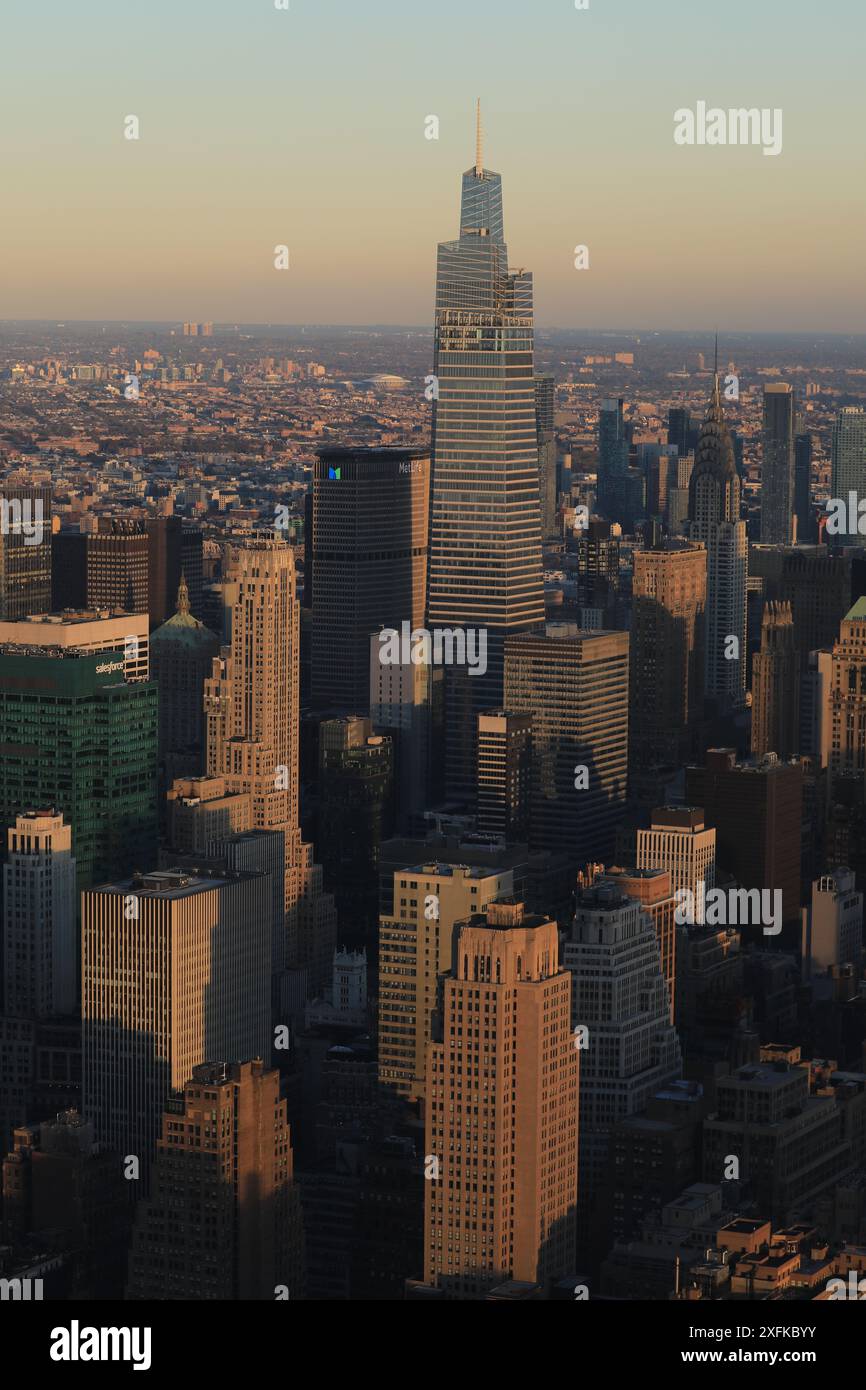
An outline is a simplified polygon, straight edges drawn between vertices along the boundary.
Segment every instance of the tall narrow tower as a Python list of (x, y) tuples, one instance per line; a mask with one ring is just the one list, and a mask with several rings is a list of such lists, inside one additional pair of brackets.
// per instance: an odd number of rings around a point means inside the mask
[(740, 480), (736, 470), (733, 447), (721, 404), (718, 373), (716, 373), (711, 401), (700, 433), (689, 488), (689, 520), (686, 528), (690, 539), (707, 546), (707, 596), (705, 661), (706, 693), (726, 708), (743, 704), (746, 673), (746, 589), (748, 554), (745, 522), (740, 519)]
[(466, 670), (449, 668), (446, 695), (446, 776), (449, 793), (469, 795), (473, 787), (477, 712), (502, 705), (503, 649), (505, 634), (537, 627), (544, 617), (531, 273), (509, 270), (504, 234), (500, 175), (483, 168), (479, 110), (475, 165), (463, 175), (459, 237), (438, 246), (434, 346), (433, 470), (428, 603), (428, 625), (487, 629), (487, 673), (470, 679)]
[(795, 498), (794, 445), (795, 398), (792, 387), (785, 383), (775, 383), (764, 387), (763, 410), (761, 493), (761, 543), (791, 545), (793, 538), (794, 502)]
[(429, 1181), (425, 1182), (425, 1280), (455, 1296), (472, 1297), (509, 1278), (543, 1285), (573, 1270), (577, 1191), (578, 1055), (571, 1029), (571, 975), (560, 966), (557, 923), (525, 912), (521, 903), (511, 900), (497, 903), (455, 927), (453, 970), (444, 983), (441, 1041), (428, 1044), (426, 1115)]
[(286, 850), (285, 906), (286, 912), (286, 967), (308, 971), (307, 993), (319, 991), (328, 982), (336, 934), (333, 898), (321, 892), (321, 869), (312, 864), (312, 848), (301, 841), (298, 804), (299, 750), (299, 614), (292, 549), (281, 540), (259, 536), (230, 552), (223, 589), (224, 628), (229, 640), (213, 663), (213, 674), (205, 683), (208, 776), (223, 778), (226, 792), (249, 794), (252, 802), (252, 828), (283, 831)]
[(800, 752), (799, 724), (800, 708), (800, 654), (796, 646), (791, 605), (786, 601), (771, 602), (765, 604), (762, 622), (761, 649), (753, 656), (751, 752), (757, 757), (773, 752), (785, 760)]

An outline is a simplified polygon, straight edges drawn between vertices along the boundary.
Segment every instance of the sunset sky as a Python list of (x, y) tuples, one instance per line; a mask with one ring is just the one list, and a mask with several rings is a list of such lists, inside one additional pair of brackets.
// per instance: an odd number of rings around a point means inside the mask
[[(461, 172), (474, 160), (474, 98), (482, 99), (486, 166), (502, 174), (509, 259), (535, 273), (537, 320), (544, 326), (861, 331), (866, 321), (866, 277), (863, 266), (866, 165), (862, 71), (866, 21), (862, 0), (734, 0), (710, 6), (705, 0), (590, 0), (589, 11), (576, 11), (572, 0), (293, 0), (287, 13), (268, 0), (151, 0), (147, 5), (29, 0), (6, 13), (0, 75), (3, 198), (0, 314), (3, 318), (182, 319), (309, 323), (430, 323), (436, 242), (456, 235)], [(714, 107), (782, 107), (784, 144), (778, 159), (754, 147), (677, 147), (672, 113), (701, 100)], [(273, 248), (280, 242), (290, 247), (291, 269), (273, 270)], [(590, 270), (573, 269), (575, 244), (589, 246)], [(127, 114), (140, 117), (140, 141), (122, 137)], [(425, 116), (439, 116), (440, 140), (424, 139)]]

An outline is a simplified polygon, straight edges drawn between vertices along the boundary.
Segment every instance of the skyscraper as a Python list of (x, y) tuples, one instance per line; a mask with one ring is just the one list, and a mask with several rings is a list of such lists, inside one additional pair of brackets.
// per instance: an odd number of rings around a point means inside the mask
[(52, 570), (51, 508), (52, 496), (50, 487), (27, 487), (4, 483), (0, 487), (0, 619), (11, 620), (26, 618), (31, 614), (46, 612), (51, 608)]
[(104, 610), (83, 610), (65, 609), (61, 612), (36, 614), (13, 621), (0, 621), (0, 644), (15, 644), (23, 648), (55, 647), (78, 651), (86, 654), (117, 653), (121, 660), (111, 665), (111, 671), (122, 671), (126, 681), (149, 680), (149, 643), (147, 615)]
[(471, 679), (464, 667), (447, 668), (446, 776), (450, 790), (471, 798), (474, 781), (476, 716), (480, 710), (502, 705), (503, 644), (506, 634), (539, 625), (544, 617), (531, 273), (509, 270), (503, 226), (501, 176), (483, 168), (479, 119), (476, 162), (463, 176), (459, 238), (438, 245), (434, 350), (433, 467), (428, 608), (428, 626), (487, 629), (487, 671)]
[[(293, 1181), (293, 1156), (285, 1100), (280, 1098), (279, 1073), (257, 1060), (238, 1063), (208, 1063), (194, 1068), (180, 1099), (167, 1100), (153, 1173), (152, 1193), (138, 1206), (129, 1265), (128, 1298), (157, 1300), (271, 1300), (302, 1297), (303, 1247), (299, 1196)], [(185, 1142), (190, 1134), (197, 1136), (195, 1148)]]
[(536, 374), (536, 418), (539, 465), (539, 480), (543, 538), (555, 537), (557, 493), (556, 474), (556, 443), (554, 426), (555, 402), (555, 377), (548, 374)]
[(23, 810), (52, 806), (71, 828), (78, 890), (153, 865), (157, 849), (156, 765), (157, 737), (157, 690), (153, 681), (123, 680), (124, 660), (63, 647), (25, 647), (8, 644), (0, 647), (0, 825), (7, 829)]
[(513, 892), (513, 871), (499, 871), (459, 864), (433, 861), (400, 870), (393, 875), (393, 910), (381, 917), (379, 935), (380, 986), (379, 1039), (379, 1081), (383, 1087), (413, 1100), (425, 1097), (425, 1049), (430, 1040), (439, 977), (451, 969), (454, 926), (457, 922), (487, 911), (490, 903)]
[(412, 662), (410, 650), (405, 661), (382, 662), (379, 633), (370, 638), (370, 716), (373, 727), (379, 732), (389, 734), (393, 744), (395, 768), (395, 809), (398, 826), (408, 829), (441, 796), (441, 745), (443, 706), (443, 667)]
[(840, 625), (839, 636), (833, 647), (831, 680), (825, 691), (826, 719), (830, 743), (829, 764), (832, 777), (854, 776), (862, 780), (866, 772), (866, 598), (860, 598), (849, 611)]
[(177, 595), (177, 610), (152, 633), (151, 642), (153, 677), (159, 687), (159, 759), (162, 791), (176, 778), (197, 775), (203, 771), (205, 746), (204, 685), (220, 647), (220, 639), (190, 613), (189, 594), (185, 579), (182, 575)]
[(689, 520), (686, 531), (691, 540), (703, 543), (707, 550), (707, 600), (705, 656), (705, 691), (724, 707), (742, 705), (746, 680), (746, 610), (747, 544), (745, 523), (740, 518), (740, 481), (736, 471), (730, 435), (725, 421), (720, 397), (719, 378), (716, 373), (712, 397), (698, 440), (694, 467), (689, 485)]
[(122, 1155), (137, 1156), (144, 1191), (166, 1101), (181, 1090), (197, 1065), (216, 1057), (233, 1060), (271, 1055), (271, 888), (269, 874), (234, 872), (228, 877), (164, 870), (91, 890), (83, 896), (82, 950), (83, 1111), (95, 1123), (96, 1137)]
[(630, 697), (629, 714), (630, 760), (633, 768), (680, 762), (687, 755), (695, 723), (702, 716), (704, 671), (704, 625), (706, 600), (707, 550), (701, 545), (670, 541), (658, 548), (635, 551), (630, 652)]
[(323, 721), (320, 727), (319, 756), (317, 846), (322, 865), (324, 881), (336, 902), (340, 941), (353, 946), (365, 946), (375, 971), (377, 938), (379, 846), (393, 831), (393, 745), (389, 737), (373, 733), (370, 719), (358, 715)]
[(676, 447), (680, 458), (684, 458), (694, 446), (694, 436), (697, 432), (693, 430), (690, 410), (685, 407), (671, 407), (668, 412), (668, 444)]
[(481, 712), (478, 727), (477, 821), (478, 831), (512, 840), (528, 840), (532, 781), (531, 766), (532, 718), (529, 712), (517, 713), (503, 710)]
[(754, 654), (752, 672), (752, 723), (751, 752), (757, 758), (773, 751), (785, 760), (800, 753), (800, 654), (796, 647), (790, 603), (771, 601), (764, 606), (760, 651)]
[(650, 829), (639, 829), (637, 833), (637, 864), (639, 869), (667, 869), (671, 875), (671, 890), (674, 894), (686, 888), (694, 893), (698, 892), (698, 885), (702, 880), (709, 890), (715, 882), (716, 831), (705, 825), (703, 809), (699, 807), (671, 807), (659, 807), (652, 811)]
[[(797, 761), (783, 762), (770, 754), (760, 762), (738, 763), (735, 752), (729, 749), (707, 749), (705, 766), (686, 767), (686, 799), (704, 808), (707, 825), (716, 829), (716, 855), (718, 867), (730, 873), (742, 887), (782, 891), (783, 924), (796, 925), (799, 940), (803, 783), (803, 764)], [(751, 922), (743, 928), (744, 941), (761, 940), (761, 926)]]
[(571, 1031), (571, 976), (560, 966), (557, 923), (524, 912), (523, 903), (497, 902), (457, 927), (452, 970), (444, 982), (441, 1040), (430, 1042), (427, 1052), (426, 1136), (433, 1173), (425, 1184), (425, 1281), (455, 1296), (479, 1296), (508, 1278), (546, 1286), (573, 1271), (577, 1180), (579, 1056)]
[[(836, 499), (844, 499), (847, 505), (849, 492), (854, 492), (858, 501), (866, 497), (866, 408), (850, 406), (839, 410), (833, 425), (831, 448), (831, 496)], [(849, 534), (839, 536), (840, 544), (866, 546), (866, 538), (852, 524), (849, 516)]]
[(384, 626), (399, 630), (405, 620), (413, 630), (424, 623), (427, 579), (430, 461), (427, 449), (347, 447), (320, 449), (313, 469), (311, 695), (315, 707), (345, 714), (366, 714), (370, 707), (370, 636)]
[(608, 859), (613, 849), (616, 826), (625, 804), (627, 774), (629, 633), (580, 629), (575, 623), (550, 623), (543, 634), (518, 634), (506, 642), (505, 681), (505, 708), (532, 715), (532, 790), (529, 840), (534, 848), (567, 852), (575, 863)]
[(172, 616), (182, 577), (186, 586), (190, 610), (197, 615), (201, 599), (203, 537), (201, 530), (184, 525), (181, 516), (158, 516), (149, 518), (145, 522), (148, 539), (148, 606), (151, 628), (157, 627)]
[(795, 495), (794, 502), (797, 525), (796, 538), (798, 544), (813, 544), (817, 539), (817, 525), (815, 513), (812, 503), (812, 437), (810, 433), (797, 433), (794, 440), (795, 458)]
[(627, 519), (629, 470), (628, 472), (629, 445), (624, 422), (624, 398), (602, 400), (599, 412), (598, 432), (597, 497), (597, 506), (600, 513), (609, 520), (624, 523)]
[(789, 384), (777, 383), (764, 386), (762, 447), (761, 494), (761, 539), (762, 543), (789, 545), (793, 541), (795, 484), (794, 473), (794, 426), (795, 404), (793, 388)]
[(78, 940), (76, 926), (75, 863), (71, 853), (71, 830), (60, 815), (45, 811), (20, 814), (7, 832), (8, 848), (3, 873), (3, 1012), (19, 1017), (42, 1018), (73, 1011), (78, 1001)]
[(316, 995), (328, 984), (335, 939), (335, 912), (332, 898), (321, 891), (321, 869), (312, 863), (312, 847), (301, 842), (298, 813), (299, 646), (299, 605), (296, 598), (293, 550), (280, 539), (258, 537), (230, 550), (223, 583), (224, 628), (229, 640), (213, 663), (213, 673), (205, 682), (207, 769), (209, 777), (224, 779), (225, 792), (249, 794), (252, 802), (252, 828), (283, 830), (286, 849), (286, 966), (307, 976), (300, 987)]
[(102, 517), (97, 532), (58, 531), (53, 537), (52, 558), (52, 607), (58, 610), (67, 606), (124, 610), (131, 613), (147, 613), (149, 604), (149, 540), (143, 522)]
[(618, 1121), (643, 1109), (656, 1091), (682, 1074), (679, 1043), (671, 1019), (671, 1005), (661, 960), (660, 947), (652, 921), (639, 902), (628, 897), (616, 883), (601, 881), (580, 895), (570, 937), (564, 946), (563, 963), (572, 976), (571, 1026), (587, 1030), (581, 1051), (580, 1112), (579, 1238), (581, 1251), (590, 1258), (601, 1253), (592, 1215), (606, 1176), (612, 1130)]

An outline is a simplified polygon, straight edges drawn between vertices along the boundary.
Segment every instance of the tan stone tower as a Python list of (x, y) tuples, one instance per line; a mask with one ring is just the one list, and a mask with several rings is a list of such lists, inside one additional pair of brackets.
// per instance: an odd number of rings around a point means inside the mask
[(509, 900), (490, 904), (487, 911), (456, 925), (453, 970), (444, 982), (442, 1041), (430, 1042), (427, 1054), (425, 1226), (425, 1281), (458, 1297), (482, 1296), (488, 1288), (509, 1279), (545, 1284), (573, 1271), (577, 1190), (578, 1082), (579, 1055), (571, 1029), (571, 976), (559, 964), (557, 923), (525, 912), (522, 903)]
[(207, 724), (207, 774), (224, 779), (226, 793), (248, 793), (252, 802), (252, 828), (283, 830), (286, 848), (285, 911), (286, 967), (309, 972), (305, 991), (310, 997), (330, 983), (331, 962), (336, 939), (336, 919), (332, 897), (322, 892), (321, 869), (312, 863), (312, 847), (301, 842), (298, 808), (299, 754), (299, 603), (296, 597), (294, 560), (291, 548), (279, 538), (257, 537), (230, 551), (223, 590), (228, 643), (214, 660), (212, 676), (205, 682), (205, 709)]

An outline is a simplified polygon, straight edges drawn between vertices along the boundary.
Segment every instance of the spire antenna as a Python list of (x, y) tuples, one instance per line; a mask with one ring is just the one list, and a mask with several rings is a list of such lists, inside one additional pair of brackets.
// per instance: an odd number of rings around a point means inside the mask
[(716, 329), (715, 336), (714, 365), (714, 375), (718, 375), (718, 332)]
[(476, 104), (476, 147), (475, 170), (476, 177), (481, 178), (483, 174), (482, 128), (481, 121), (481, 113), (480, 98), (478, 98)]

